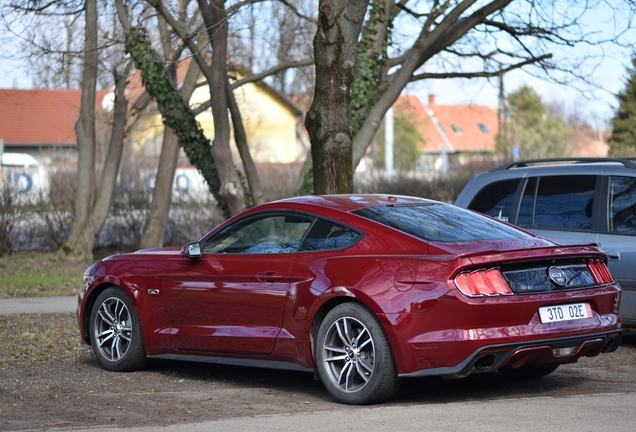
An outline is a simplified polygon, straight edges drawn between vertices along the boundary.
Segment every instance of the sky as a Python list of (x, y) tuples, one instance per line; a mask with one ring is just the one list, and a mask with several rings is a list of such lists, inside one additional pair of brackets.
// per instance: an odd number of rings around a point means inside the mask
[[(535, 77), (521, 69), (505, 74), (504, 83), (505, 92), (509, 93), (524, 85), (532, 87), (541, 97), (544, 103), (554, 103), (562, 105), (566, 112), (577, 112), (591, 125), (596, 128), (608, 128), (618, 104), (615, 95), (624, 88), (627, 75), (626, 69), (630, 64), (630, 59), (636, 49), (636, 29), (622, 35), (623, 46), (607, 45), (603, 48), (602, 58), (586, 65), (590, 69), (582, 72), (592, 72), (592, 79), (599, 88), (591, 88), (583, 82), (572, 81), (567, 85), (559, 84)], [(431, 80), (410, 84), (404, 92), (418, 95), (423, 103), (427, 103), (430, 93), (435, 95), (436, 103), (441, 105), (462, 104), (476, 104), (496, 107), (498, 103), (498, 81), (481, 79), (465, 80), (456, 80)], [(21, 64), (0, 54), (0, 88), (28, 88), (31, 83)], [(594, 11), (584, 19), (585, 30), (599, 36), (612, 34), (616, 18), (607, 8), (603, 9), (604, 1), (599, 1), (600, 9)], [(570, 52), (575, 55), (581, 54), (586, 46), (578, 46)], [(6, 53), (11, 49), (5, 45), (2, 50)], [(625, 26), (619, 22), (618, 27)]]

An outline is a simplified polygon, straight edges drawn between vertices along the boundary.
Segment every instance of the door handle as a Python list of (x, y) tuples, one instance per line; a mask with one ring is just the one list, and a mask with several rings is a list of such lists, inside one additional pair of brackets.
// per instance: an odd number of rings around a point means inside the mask
[(608, 257), (608, 260), (613, 261), (620, 261), (620, 252), (614, 251), (610, 252), (606, 252)]
[(282, 280), (283, 276), (282, 273), (278, 272), (263, 272), (258, 274), (257, 275), (257, 279), (262, 282), (276, 282)]

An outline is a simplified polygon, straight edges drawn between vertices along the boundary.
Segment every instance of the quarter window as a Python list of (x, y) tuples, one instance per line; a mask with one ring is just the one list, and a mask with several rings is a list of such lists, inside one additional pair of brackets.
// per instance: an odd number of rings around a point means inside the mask
[(299, 251), (319, 251), (345, 248), (353, 246), (363, 235), (359, 232), (341, 225), (322, 219), (318, 219), (307, 234)]

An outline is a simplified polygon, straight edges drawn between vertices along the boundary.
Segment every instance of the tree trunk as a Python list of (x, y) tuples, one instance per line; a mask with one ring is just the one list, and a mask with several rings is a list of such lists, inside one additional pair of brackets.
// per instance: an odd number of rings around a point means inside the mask
[[(163, 246), (171, 202), (172, 185), (177, 164), (180, 147), (177, 136), (167, 124), (165, 128), (162, 148), (150, 211), (145, 224), (139, 248), (150, 248)], [(197, 63), (192, 60), (182, 86), (179, 92), (185, 101), (189, 100), (195, 88), (200, 71)]]
[(351, 94), (354, 76), (354, 69), (359, 37), (369, 0), (336, 0), (332, 2), (319, 0), (319, 25), (314, 40), (314, 52), (316, 68), (316, 83), (314, 99), (306, 118), (305, 123), (311, 139), (314, 180), (314, 194), (353, 193), (351, 110)]
[(170, 207), (171, 203), (172, 185), (177, 165), (179, 150), (178, 138), (171, 128), (165, 125), (162, 148), (153, 194), (151, 208), (145, 223), (139, 247), (143, 249), (163, 246)]
[(228, 81), (226, 90), (228, 98), (228, 103), (234, 128), (235, 141), (241, 158), (246, 175), (253, 204), (256, 205), (264, 203), (264, 197), (257, 169), (251, 155), (248, 145), (247, 137), (242, 120), (241, 114), (232, 89)]
[(127, 101), (125, 97), (126, 82), (132, 62), (125, 68), (122, 75), (117, 79), (113, 122), (108, 150), (94, 205), (88, 221), (78, 240), (75, 249), (75, 254), (89, 260), (93, 259), (92, 251), (106, 220), (110, 207), (111, 200), (117, 177), (122, 156), (124, 135), (127, 119)]
[(212, 0), (211, 4), (204, 0), (198, 0), (200, 8), (213, 48), (211, 79), (208, 83), (210, 88), (215, 134), (212, 147), (212, 155), (215, 161), (221, 185), (220, 194), (226, 202), (232, 215), (239, 213), (245, 209), (245, 193), (237, 170), (233, 162), (229, 142), (230, 127), (228, 113), (228, 99), (226, 95), (227, 83), (227, 52), (228, 18), (225, 8), (225, 0)]
[[(86, 0), (85, 5), (85, 14), (86, 18), (85, 29), (84, 63), (81, 87), (82, 91), (79, 119), (75, 126), (77, 138), (78, 152), (77, 187), (75, 201), (74, 216), (67, 240), (60, 250), (67, 254), (77, 255), (76, 249), (78, 241), (89, 219), (94, 197), (95, 183), (96, 136), (95, 127), (95, 109), (97, 70), (98, 65), (97, 46), (98, 39), (97, 32), (97, 0)], [(80, 258), (86, 258), (80, 254)]]

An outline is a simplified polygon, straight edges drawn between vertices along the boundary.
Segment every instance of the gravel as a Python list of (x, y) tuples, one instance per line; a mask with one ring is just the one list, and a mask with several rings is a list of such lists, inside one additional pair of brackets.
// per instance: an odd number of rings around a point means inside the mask
[[(60, 428), (163, 426), (180, 423), (279, 413), (283, 414), (358, 409), (336, 403), (312, 374), (174, 361), (153, 361), (147, 370), (131, 373), (116, 373), (104, 371), (95, 360), (89, 347), (79, 345), (74, 315), (70, 313), (0, 316), (0, 430), (18, 430)], [(496, 373), (473, 375), (465, 379), (449, 381), (438, 378), (407, 379), (398, 394), (388, 405), (430, 404), (461, 401), (548, 396), (559, 397), (582, 394), (636, 392), (636, 331), (628, 330), (619, 349), (614, 353), (582, 359), (576, 364), (562, 366), (550, 376), (535, 381), (512, 381)]]

